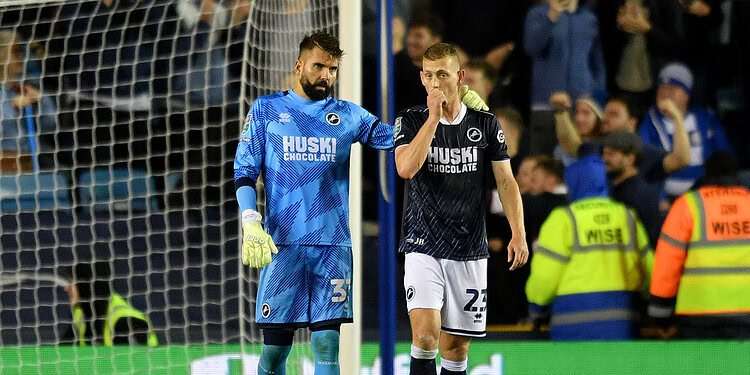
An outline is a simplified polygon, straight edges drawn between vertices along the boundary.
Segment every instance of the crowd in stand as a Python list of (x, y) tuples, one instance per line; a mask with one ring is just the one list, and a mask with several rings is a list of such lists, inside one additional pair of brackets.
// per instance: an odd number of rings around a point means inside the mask
[[(215, 0), (188, 1), (156, 0), (145, 2), (126, 0), (96, 0), (43, 4), (4, 9), (1, 19), (0, 64), (5, 72), (2, 77), (2, 149), (3, 173), (29, 173), (36, 169), (66, 173), (73, 182), (85, 171), (100, 167), (140, 171), (152, 177), (160, 193), (178, 189), (186, 194), (177, 200), (180, 204), (228, 201), (231, 197), (232, 158), (238, 134), (240, 84), (249, 2), (244, 0), (219, 1)], [(163, 204), (175, 203), (166, 196)], [(217, 189), (226, 184), (223, 195)], [(270, 61), (274, 56), (263, 56)]]
[[(395, 45), (397, 110), (425, 103), (425, 93), (419, 79), (421, 55), (430, 44), (442, 41), (453, 42), (464, 50), (465, 82), (488, 102), (503, 128), (512, 166), (522, 193), (528, 244), (537, 244), (546, 221), (561, 222), (550, 215), (558, 207), (572, 207), (583, 198), (606, 197), (629, 207), (643, 228), (652, 252), (663, 239), (662, 224), (676, 199), (706, 183), (704, 164), (714, 156), (720, 165), (736, 165), (731, 161), (738, 158), (740, 168), (749, 168), (746, 135), (748, 79), (748, 28), (741, 21), (750, 9), (746, 2), (713, 0), (675, 1), (624, 0), (610, 1), (543, 0), (539, 1), (476, 1), (468, 4), (445, 1), (420, 2), (405, 16), (405, 43)], [(503, 250), (511, 235), (496, 193), (489, 197), (488, 230), (490, 250), (490, 323), (512, 324), (530, 320), (529, 309), (539, 302), (540, 283), (528, 279), (534, 272), (534, 263), (509, 273)], [(600, 170), (604, 183), (600, 191), (590, 186)], [(743, 184), (738, 173), (723, 171), (736, 186)], [(580, 180), (581, 169), (587, 176), (585, 183)], [(596, 272), (583, 276), (596, 279)], [(563, 238), (557, 230), (555, 242)], [(744, 251), (750, 255), (750, 242)]]

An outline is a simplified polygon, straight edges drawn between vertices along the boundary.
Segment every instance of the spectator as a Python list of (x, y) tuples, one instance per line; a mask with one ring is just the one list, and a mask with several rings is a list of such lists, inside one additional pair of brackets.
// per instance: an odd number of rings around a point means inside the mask
[[(588, 148), (601, 135), (602, 111), (600, 105), (593, 99), (589, 97), (581, 97), (576, 100), (574, 118), (570, 117), (571, 97), (566, 92), (556, 92), (550, 98), (550, 106), (555, 109), (555, 133), (560, 144), (554, 149), (554, 156), (566, 166), (572, 163), (576, 158), (582, 154), (596, 151), (596, 148)], [(581, 149), (581, 145), (586, 145), (585, 149)]]
[[(737, 165), (731, 154), (716, 151), (706, 162), (706, 173), (702, 186), (679, 197), (671, 208), (665, 221), (657, 247), (651, 287), (651, 299), (647, 313), (663, 326), (670, 327), (674, 316), (681, 337), (692, 339), (721, 338), (750, 338), (750, 301), (747, 296), (750, 282), (746, 272), (750, 267), (750, 190), (739, 185), (736, 174)], [(667, 330), (666, 336), (674, 334), (674, 330)]]
[[(187, 124), (200, 124), (201, 137), (188, 137), (189, 149), (183, 160), (173, 157), (174, 162), (170, 176), (174, 181), (170, 187), (174, 194), (169, 194), (167, 199), (171, 207), (200, 204), (218, 204), (233, 196), (233, 156), (222, 152), (230, 152), (236, 148), (225, 144), (238, 140), (239, 130), (236, 116), (229, 115), (240, 111), (239, 104), (243, 55), (250, 4), (248, 0), (232, 0), (220, 2), (213, 0), (202, 0), (199, 4), (187, 3), (182, 4), (182, 13), (191, 15), (184, 20), (185, 28), (194, 30), (187, 86), (188, 100), (187, 109)], [(178, 125), (180, 116), (172, 116), (169, 124)], [(191, 150), (208, 150), (208, 152), (196, 152)], [(172, 146), (177, 146), (177, 142), (172, 142)]]
[(620, 131), (635, 133), (638, 124), (639, 118), (636, 113), (634, 107), (633, 102), (624, 96), (612, 96), (607, 101), (604, 108), (602, 123), (602, 133), (607, 134)]
[(678, 63), (673, 63), (664, 67), (659, 75), (659, 85), (656, 98), (658, 105), (651, 108), (640, 124), (639, 133), (644, 143), (654, 145), (666, 151), (671, 150), (678, 145), (674, 138), (675, 130), (679, 125), (675, 126), (674, 111), (664, 111), (668, 108), (662, 104), (667, 100), (671, 100), (679, 113), (684, 114), (684, 125), (690, 144), (690, 161), (688, 166), (673, 173), (666, 179), (664, 189), (667, 195), (671, 197), (676, 197), (688, 190), (698, 178), (703, 175), (703, 162), (712, 154), (717, 151), (725, 151), (730, 149), (723, 128), (714, 114), (704, 109), (695, 107), (689, 108), (690, 95), (693, 85), (693, 78), (691, 72), (685, 65)]
[(529, 152), (528, 138), (525, 133), (525, 125), (521, 114), (515, 109), (511, 107), (503, 107), (495, 109), (495, 115), (500, 124), (505, 136), (505, 142), (508, 148), (508, 154), (511, 158), (511, 167), (515, 175), (518, 175), (519, 167), (521, 162)]
[(528, 98), (530, 75), (530, 62), (520, 46), (522, 42), (523, 20), (532, 2), (509, 0), (474, 0), (469, 7), (460, 1), (444, 0), (432, 0), (432, 10), (446, 21), (446, 33), (444, 39), (455, 43), (464, 48), (471, 58), (483, 60), (492, 66), (497, 77), (495, 89), (489, 99), (490, 107), (499, 106), (512, 106), (518, 109), (526, 116), (528, 112)]
[[(505, 246), (511, 237), (511, 231), (507, 219), (504, 215), (499, 200), (493, 201), (487, 223), (487, 231), (491, 255), (487, 266), (497, 271), (490, 274), (488, 281), (488, 298), (503, 298), (504, 303), (490, 310), (488, 318), (495, 323), (517, 323), (528, 316), (528, 305), (525, 292), (525, 287), (529, 274), (529, 266), (524, 266), (512, 272), (507, 269), (506, 265)], [(553, 209), (566, 204), (565, 187), (562, 183), (562, 165), (557, 161), (547, 156), (541, 156), (534, 158), (536, 164), (531, 173), (531, 192), (522, 195), (527, 243), (533, 243), (537, 238), (541, 225)]]
[(532, 190), (532, 177), (533, 171), (537, 164), (537, 159), (543, 155), (529, 155), (521, 160), (516, 177), (517, 183), (521, 194), (528, 193)]
[(215, 0), (201, 0), (200, 4), (186, 3), (182, 8), (196, 16), (185, 21), (185, 28), (194, 29), (193, 44), (187, 90), (192, 108), (200, 108), (223, 105), (228, 101), (234, 101), (241, 93), (226, 90), (229, 88), (238, 89), (237, 85), (230, 86), (229, 82), (233, 79), (239, 79), (239, 76), (233, 77), (229, 76), (227, 69), (228, 57), (227, 51), (230, 27), (243, 23), (249, 12), (249, 5), (245, 0), (229, 3), (230, 6), (237, 5), (234, 10), (225, 7)]
[(405, 43), (406, 27), (404, 19), (397, 15), (393, 17), (391, 29), (392, 31), (392, 53), (395, 55), (402, 51), (405, 47)]
[(661, 227), (662, 217), (659, 209), (660, 193), (660, 187), (647, 183), (638, 170), (637, 161), (641, 154), (641, 140), (637, 135), (631, 132), (620, 131), (608, 134), (603, 139), (603, 151), (602, 156), (606, 166), (611, 188), (611, 197), (615, 200), (635, 209), (648, 234), (650, 244), (655, 244)]
[(467, 7), (463, 4), (447, 0), (432, 0), (432, 10), (447, 23), (445, 39), (461, 46), (465, 49), (469, 56), (483, 60), (490, 64), (496, 70), (500, 70), (512, 51), (514, 43), (520, 40), (523, 18), (527, 5), (522, 2), (503, 0), (476, 0), (471, 7)]
[[(527, 228), (527, 243), (533, 243), (536, 239), (539, 228), (553, 208), (566, 203), (566, 194), (567, 190), (563, 182), (562, 172), (563, 168), (559, 162), (545, 155), (529, 156), (522, 163), (523, 176), (519, 173), (516, 178), (519, 184), (525, 184), (522, 194), (522, 200), (524, 208), (524, 223)], [(488, 235), (491, 247), (497, 251), (501, 250), (506, 240), (510, 238), (510, 229), (507, 222), (504, 218), (501, 202), (493, 199), (490, 206), (491, 220), (488, 220)]]
[(132, 108), (136, 110), (148, 110), (151, 106), (152, 94), (163, 100), (167, 94), (182, 94), (174, 91), (184, 88), (185, 72), (188, 58), (186, 53), (175, 53), (180, 50), (189, 51), (190, 41), (184, 34), (187, 29), (185, 21), (190, 16), (185, 8), (167, 0), (156, 0), (147, 4), (134, 1), (100, 0), (65, 5), (61, 10), (60, 23), (56, 26), (58, 38), (51, 47), (52, 53), (63, 55), (63, 90), (70, 95), (80, 94), (120, 108)]
[(716, 107), (716, 101), (717, 81), (716, 72), (721, 69), (719, 62), (723, 60), (717, 59), (720, 50), (719, 39), (720, 29), (724, 19), (722, 8), (723, 0), (679, 0), (682, 10), (682, 19), (676, 23), (682, 28), (683, 37), (686, 42), (684, 55), (685, 61), (693, 73), (694, 77), (694, 88), (691, 96), (694, 104), (705, 106)]
[(394, 57), (395, 62), (396, 108), (397, 112), (418, 104), (423, 104), (426, 96), (424, 87), (421, 82), (420, 77), (422, 62), (422, 57), (427, 48), (442, 41), (444, 23), (438, 17), (428, 14), (416, 15), (410, 22), (407, 29), (406, 47)]
[(2, 172), (29, 171), (36, 168), (54, 168), (54, 134), (57, 128), (56, 121), (57, 109), (51, 97), (42, 93), (40, 89), (27, 81), (25, 69), (25, 46), (18, 38), (17, 34), (11, 31), (0, 31), (0, 155)]
[(566, 192), (563, 182), (563, 167), (557, 160), (546, 157), (541, 157), (537, 159), (537, 163), (532, 173), (530, 195), (540, 195), (546, 193), (565, 196)]
[[(516, 179), (518, 184), (524, 184), (524, 188), (521, 194), (525, 205), (527, 198), (542, 195), (546, 192), (551, 192), (556, 191), (556, 182), (562, 181), (562, 177), (556, 180), (557, 170), (548, 163), (552, 160), (544, 155), (525, 158), (523, 164), (523, 178), (520, 174), (516, 174)], [(487, 230), (490, 250), (497, 252), (502, 251), (505, 243), (509, 240), (511, 234), (509, 224), (505, 216), (502, 204), (497, 196), (497, 190), (492, 190), (488, 198), (490, 202), (487, 220)], [(529, 216), (525, 209), (524, 221), (527, 225)], [(527, 239), (535, 237), (530, 235), (531, 231), (527, 230)], [(562, 201), (565, 202), (563, 191)], [(547, 217), (545, 214), (541, 220)]]
[[(670, 99), (661, 101), (661, 107), (663, 111), (673, 122), (675, 126), (674, 147), (668, 152), (662, 148), (651, 144), (641, 144), (639, 156), (636, 160), (638, 172), (649, 184), (653, 184), (661, 188), (667, 175), (688, 165), (690, 158), (690, 145), (684, 123), (684, 116)], [(630, 102), (624, 97), (612, 97), (605, 106), (602, 130), (606, 135), (616, 132), (622, 132), (635, 133), (638, 120), (633, 114), (634, 110)]]
[(573, 100), (586, 96), (601, 97), (605, 91), (605, 70), (598, 32), (599, 28), (595, 14), (585, 5), (579, 7), (576, 0), (549, 0), (544, 4), (537, 5), (530, 10), (525, 23), (524, 48), (533, 60), (533, 74), (531, 94), (531, 103), (532, 107), (530, 123), (531, 153), (551, 153), (556, 143), (553, 134), (554, 119), (552, 109), (548, 101), (553, 93), (560, 91), (568, 92)]
[(522, 196), (523, 200), (525, 227), (527, 227), (527, 243), (534, 243), (537, 239), (541, 226), (555, 207), (565, 205), (567, 201), (566, 197), (567, 189), (563, 181), (563, 167), (560, 162), (547, 156), (538, 157), (536, 166), (533, 171), (532, 183), (533, 187), (531, 192)]
[(635, 117), (641, 117), (648, 107), (655, 87), (653, 78), (661, 66), (677, 57), (682, 51), (683, 42), (677, 30), (675, 21), (679, 15), (679, 8), (671, 1), (649, 0), (610, 0), (608, 1), (598, 1), (596, 7), (599, 20), (602, 43), (607, 70), (607, 86), (609, 91), (625, 97), (632, 103)]
[(101, 0), (63, 5), (49, 51), (52, 56), (62, 56), (61, 72), (47, 71), (49, 77), (59, 77), (61, 90), (73, 110), (74, 122), (71, 127), (75, 131), (76, 161), (78, 165), (88, 165), (93, 162), (110, 163), (114, 161), (127, 162), (145, 167), (145, 159), (153, 159), (152, 168), (163, 171), (166, 154), (166, 131), (164, 118), (155, 114), (163, 114), (173, 98), (184, 98), (186, 77), (189, 54), (177, 51), (189, 51), (191, 43), (184, 20), (188, 17), (184, 8), (169, 0), (156, 0), (148, 2)]
[(492, 66), (482, 60), (475, 59), (467, 62), (463, 67), (465, 73), (463, 82), (478, 94), (485, 103), (489, 103), (489, 98), (495, 85), (496, 77), (496, 73)]
[[(362, 48), (362, 77), (377, 77), (379, 64), (377, 57), (379, 53), (377, 48), (380, 32), (378, 21), (377, 9), (379, 0), (366, 0), (361, 2), (362, 6), (362, 46), (367, 46), (371, 48)], [(419, 14), (414, 10), (425, 8), (425, 6), (417, 3), (425, 0), (395, 0), (393, 4), (392, 41), (392, 49), (394, 56), (405, 49), (405, 38), (407, 23), (411, 18), (410, 13)], [(376, 113), (380, 102), (380, 94), (370, 86), (362, 85), (362, 106), (372, 113)], [(394, 111), (398, 112), (400, 108), (396, 107)], [(368, 156), (364, 160), (372, 159)], [(367, 209), (364, 214), (369, 214)]]
[[(236, 100), (233, 95), (240, 92), (242, 76), (242, 67), (246, 62), (243, 60), (245, 44), (246, 30), (251, 9), (251, 4), (250, 0), (235, 0), (231, 2), (229, 7), (230, 11), (227, 47), (227, 75), (230, 80), (227, 95), (229, 99)], [(235, 139), (238, 137), (230, 137), (230, 139)], [(234, 151), (234, 147), (228, 147)]]
[(138, 344), (156, 348), (158, 340), (148, 315), (132, 306), (125, 298), (112, 289), (111, 268), (107, 261), (96, 261), (75, 264), (72, 268), (72, 277), (74, 281), (66, 289), (73, 307), (73, 324), (70, 329), (65, 335), (64, 341), (73, 342), (81, 346), (96, 344), (102, 344), (106, 346), (121, 344)]
[[(379, 35), (379, 28), (377, 10), (378, 4), (378, 0), (366, 0), (362, 2), (362, 46), (374, 46), (378, 43)], [(396, 47), (404, 41), (396, 41), (400, 28), (405, 28), (404, 20), (409, 20), (412, 13), (419, 9), (425, 7), (417, 2), (424, 0), (393, 0), (393, 9), (394, 21), (392, 25), (393, 29), (393, 40), (394, 54), (398, 53), (401, 49)], [(362, 48), (363, 60), (374, 60), (377, 53), (376, 48)], [(402, 37), (405, 30), (401, 32)]]
[(57, 78), (61, 92), (61, 115), (60, 134), (73, 139), (59, 142), (68, 146), (74, 160), (74, 175), (78, 175), (86, 169), (98, 165), (149, 171), (156, 185), (156, 191), (161, 192), (165, 189), (164, 177), (167, 171), (184, 168), (188, 155), (185, 108), (189, 98), (186, 88), (194, 24), (190, 28), (190, 21), (201, 16), (184, 1), (162, 0), (141, 1), (127, 0), (102, 0), (67, 3), (62, 5), (55, 28), (55, 36), (49, 45), (49, 55), (61, 57), (59, 71), (45, 70), (45, 81)]
[[(566, 203), (566, 188), (563, 182), (563, 166), (557, 161), (545, 155), (529, 158), (526, 165), (531, 165), (533, 159), (533, 167), (530, 174), (528, 190), (523, 193), (524, 217), (525, 226), (530, 226), (527, 230), (527, 242), (532, 243), (536, 238), (539, 228), (548, 215), (552, 208)], [(490, 209), (491, 216), (495, 216), (492, 221), (488, 221), (488, 235), (491, 240), (500, 240), (490, 247), (497, 251), (501, 251), (506, 240), (510, 238), (509, 228), (505, 219), (500, 199), (492, 201)]]
[[(640, 156), (636, 160), (639, 173), (650, 183), (661, 187), (667, 175), (689, 164), (690, 148), (684, 125), (683, 116), (671, 100), (663, 100), (660, 105), (668, 116), (678, 120), (674, 120), (676, 136), (673, 149), (668, 153), (664, 149), (650, 144), (642, 144)], [(630, 101), (622, 96), (615, 96), (608, 101), (604, 110), (601, 126), (601, 132), (606, 135), (615, 132), (627, 132), (634, 133), (639, 119), (633, 116), (634, 110)], [(571, 125), (569, 115), (562, 113), (558, 123), (558, 137), (563, 150), (569, 151), (571, 155), (578, 155), (581, 149), (585, 152), (599, 150), (598, 142), (594, 140), (592, 144), (586, 144)], [(560, 96), (552, 103), (557, 107), (566, 108), (568, 101), (566, 97)]]
[(577, 161), (565, 170), (565, 178), (572, 203), (568, 206), (554, 209), (542, 226), (532, 259), (531, 274), (526, 286), (530, 316), (537, 321), (550, 317), (550, 333), (553, 340), (629, 339), (634, 337), (637, 318), (639, 290), (647, 284), (650, 273), (651, 256), (646, 233), (637, 217), (625, 206), (607, 198), (607, 185), (604, 166), (598, 156), (590, 155)]

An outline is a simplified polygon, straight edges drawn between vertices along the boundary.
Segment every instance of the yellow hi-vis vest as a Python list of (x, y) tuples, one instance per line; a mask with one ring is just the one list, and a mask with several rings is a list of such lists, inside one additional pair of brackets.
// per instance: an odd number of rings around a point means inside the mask
[[(664, 224), (657, 248), (652, 295), (663, 298), (676, 298), (675, 313), (679, 315), (750, 314), (750, 190), (740, 187), (720, 187), (708, 186), (685, 194), (675, 202)], [(667, 316), (671, 312), (666, 306), (660, 310), (651, 306), (649, 312), (656, 316)]]
[(557, 296), (614, 291), (633, 292), (645, 289), (650, 273), (653, 260), (646, 232), (635, 214), (625, 206), (608, 198), (597, 197), (578, 200), (570, 205), (554, 209), (541, 227), (539, 237), (534, 247), (530, 276), (526, 286), (528, 302), (541, 306), (548, 306)]
[(104, 323), (103, 330), (103, 338), (105, 346), (113, 346), (114, 331), (117, 321), (122, 318), (128, 318), (142, 320), (147, 324), (148, 328), (147, 346), (154, 347), (158, 346), (158, 340), (156, 335), (153, 331), (150, 321), (144, 313), (131, 306), (123, 297), (116, 293), (112, 293), (108, 306), (107, 313)]
[(76, 304), (72, 309), (72, 314), (73, 326), (77, 336), (79, 346), (86, 346), (85, 338), (87, 327), (83, 310), (80, 305)]

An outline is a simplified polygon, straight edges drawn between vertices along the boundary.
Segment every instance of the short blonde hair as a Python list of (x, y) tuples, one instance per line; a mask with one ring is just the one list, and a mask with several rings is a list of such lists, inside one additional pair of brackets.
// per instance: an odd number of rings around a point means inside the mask
[(437, 43), (429, 47), (424, 53), (423, 58), (431, 61), (435, 61), (441, 59), (445, 57), (454, 57), (460, 66), (462, 65), (460, 59), (457, 47), (449, 43), (440, 42), (442, 43)]

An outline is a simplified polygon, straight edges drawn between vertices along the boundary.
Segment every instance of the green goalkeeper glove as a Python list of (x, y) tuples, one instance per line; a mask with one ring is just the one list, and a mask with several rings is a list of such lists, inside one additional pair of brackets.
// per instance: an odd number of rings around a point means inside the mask
[(476, 91), (472, 90), (466, 85), (462, 85), (459, 89), (459, 95), (461, 98), (462, 102), (472, 109), (477, 110), (481, 110), (485, 111), (489, 110), (489, 108)]
[(272, 260), (272, 254), (276, 254), (278, 251), (270, 235), (265, 231), (261, 225), (261, 214), (251, 210), (245, 210), (242, 215), (243, 240), (241, 257), (243, 264), (255, 268), (261, 268), (269, 264)]

